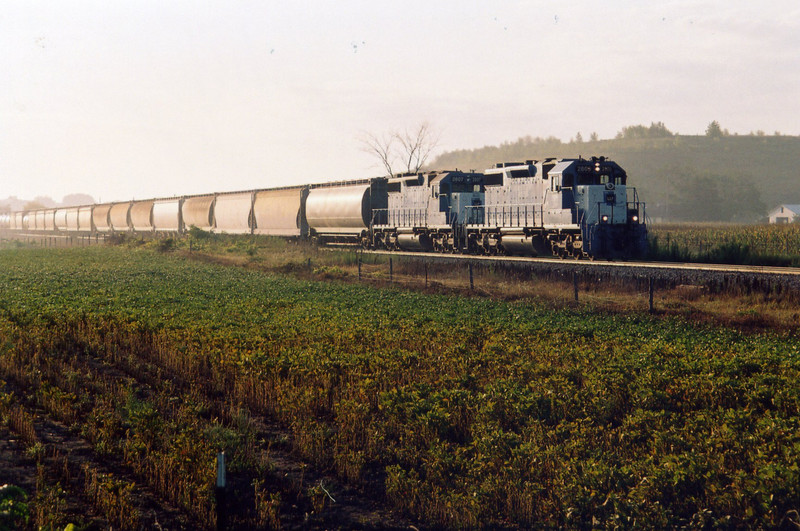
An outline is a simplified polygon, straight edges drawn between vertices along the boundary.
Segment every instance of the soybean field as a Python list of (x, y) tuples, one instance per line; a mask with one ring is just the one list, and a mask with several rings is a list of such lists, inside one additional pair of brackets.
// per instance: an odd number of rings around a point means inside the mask
[[(198, 260), (185, 253), (102, 246), (72, 249), (8, 249), (0, 251), (0, 413), (4, 452), (18, 456), (12, 481), (28, 492), (29, 526), (97, 525), (133, 529), (154, 525), (244, 528), (449, 528), (778, 527), (798, 519), (800, 488), (800, 342), (795, 331), (749, 333), (680, 317), (594, 311), (591, 307), (559, 308), (527, 300), (506, 302), (461, 294), (428, 294), (387, 286), (321, 281)], [(229, 493), (222, 499), (215, 490), (215, 458), (223, 449), (227, 457)]]

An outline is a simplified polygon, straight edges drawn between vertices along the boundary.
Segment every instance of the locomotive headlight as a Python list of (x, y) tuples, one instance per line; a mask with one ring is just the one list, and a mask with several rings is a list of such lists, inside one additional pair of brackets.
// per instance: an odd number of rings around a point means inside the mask
[(602, 215), (601, 218), (601, 220), (603, 223), (607, 223), (609, 219), (609, 216), (607, 215)]
[(639, 220), (639, 219), (638, 215), (633, 215), (631, 219), (634, 222), (638, 222)]

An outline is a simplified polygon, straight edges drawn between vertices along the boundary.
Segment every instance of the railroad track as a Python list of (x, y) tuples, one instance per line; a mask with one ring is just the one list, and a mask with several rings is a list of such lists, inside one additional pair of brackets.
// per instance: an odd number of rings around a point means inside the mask
[(704, 286), (716, 289), (723, 289), (734, 286), (741, 290), (768, 293), (777, 288), (784, 290), (800, 291), (800, 268), (715, 264), (593, 260), (566, 260), (562, 259), (512, 256), (484, 256), (415, 252), (363, 250), (363, 254), (393, 257), (406, 261), (421, 261), (433, 264), (445, 264), (457, 268), (485, 267), (494, 266), (517, 271), (577, 278), (590, 282), (602, 282), (610, 280), (618, 280), (635, 282), (652, 281), (663, 287), (682, 285)]
[[(381, 255), (412, 260), (467, 266), (485, 266), (497, 264), (512, 269), (587, 275), (596, 274), (600, 277), (636, 278), (635, 279), (649, 278), (670, 283), (702, 284), (735, 282), (752, 284), (757, 288), (779, 285), (800, 290), (800, 268), (788, 267), (693, 263), (592, 260), (574, 260), (554, 258), (511, 256), (490, 256), (378, 250), (363, 250), (352, 245), (342, 244), (330, 244), (325, 247), (332, 250), (352, 250), (365, 255)], [(35, 239), (68, 240), (72, 238), (86, 244), (99, 243), (103, 240), (84, 233), (65, 235), (46, 235), (39, 233), (15, 233), (15, 237)]]
[(678, 271), (696, 271), (714, 273), (725, 273), (759, 275), (774, 275), (794, 277), (800, 277), (800, 268), (769, 266), (755, 266), (720, 264), (659, 262), (621, 261), (596, 260), (588, 261), (584, 260), (580, 261), (551, 258), (508, 256), (485, 256), (450, 254), (374, 250), (364, 250), (363, 254), (369, 254), (440, 260), (444, 261), (455, 260), (464, 262), (485, 263), (500, 262), (542, 266), (553, 266), (582, 269), (589, 268), (641, 269), (657, 271), (663, 270)]

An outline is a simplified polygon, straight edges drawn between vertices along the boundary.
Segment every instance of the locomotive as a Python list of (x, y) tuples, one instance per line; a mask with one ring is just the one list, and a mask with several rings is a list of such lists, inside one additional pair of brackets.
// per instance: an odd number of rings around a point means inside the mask
[(640, 201), (635, 188), (627, 186), (627, 174), (617, 163), (602, 157), (499, 163), (483, 172), (454, 170), (411, 173), (369, 179), (257, 190), (120, 202), (11, 213), (0, 217), (0, 229), (41, 233), (59, 232), (68, 234), (153, 233), (183, 233), (191, 227), (223, 233), (258, 234), (307, 239), (320, 243), (343, 242), (373, 249), (551, 256), (578, 258), (636, 258), (646, 253), (645, 203)]

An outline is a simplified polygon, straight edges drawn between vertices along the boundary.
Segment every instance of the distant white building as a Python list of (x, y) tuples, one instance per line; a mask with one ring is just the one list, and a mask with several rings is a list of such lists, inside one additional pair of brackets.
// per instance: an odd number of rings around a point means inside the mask
[(791, 223), (796, 221), (800, 221), (800, 205), (794, 204), (782, 204), (773, 209), (768, 215), (769, 223), (774, 224), (778, 224)]

